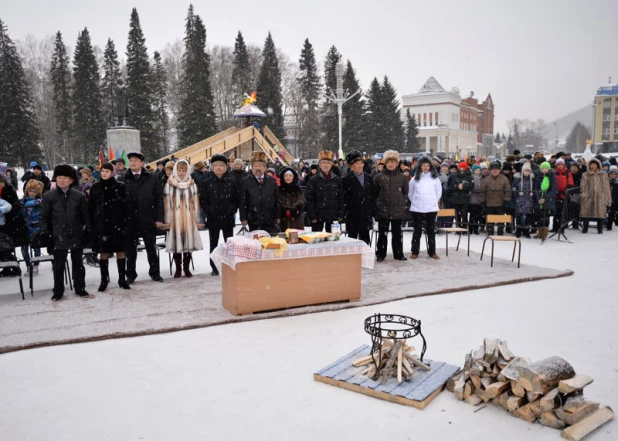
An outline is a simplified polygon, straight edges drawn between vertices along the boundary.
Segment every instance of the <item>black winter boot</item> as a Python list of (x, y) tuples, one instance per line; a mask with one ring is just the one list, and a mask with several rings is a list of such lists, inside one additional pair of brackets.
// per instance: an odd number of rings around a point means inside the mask
[(117, 265), (119, 277), (118, 283), (121, 288), (129, 290), (132, 289), (126, 280), (126, 258), (122, 258), (124, 259), (117, 259)]
[(104, 292), (106, 289), (109, 283), (109, 262), (106, 258), (105, 260), (101, 259), (99, 262), (101, 276), (101, 280), (100, 285), (98, 289), (99, 292)]
[(597, 228), (598, 234), (603, 234), (604, 220), (605, 219), (597, 219)]
[(176, 278), (180, 278), (182, 274), (182, 253), (173, 253), (173, 259), (176, 267), (175, 272), (173, 277)]
[(588, 219), (584, 219), (583, 222), (582, 233), (585, 234), (588, 232), (589, 225), (589, 221)]
[(183, 253), (183, 269), (186, 277), (190, 278), (191, 276), (192, 278), (192, 273), (190, 272), (191, 254), (192, 253)]

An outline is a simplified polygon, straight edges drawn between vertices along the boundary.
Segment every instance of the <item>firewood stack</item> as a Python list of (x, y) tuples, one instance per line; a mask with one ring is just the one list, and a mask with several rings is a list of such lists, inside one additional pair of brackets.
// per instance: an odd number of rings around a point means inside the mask
[(456, 398), (476, 406), (491, 401), (517, 417), (531, 423), (538, 421), (542, 424), (557, 429), (563, 429), (562, 437), (571, 441), (578, 441), (614, 417), (610, 407), (599, 409), (599, 403), (586, 401), (583, 396), (583, 388), (593, 382), (592, 378), (585, 375), (577, 375), (571, 365), (561, 357), (551, 357), (533, 363), (530, 359), (514, 356), (508, 347), (506, 341), (485, 338), (483, 345), (477, 350), (466, 355), (464, 368), (455, 374), (447, 383), (447, 390), (452, 391)]
[[(390, 377), (397, 378), (398, 384), (412, 377), (415, 367), (425, 370), (430, 370), (429, 366), (419, 360), (418, 355), (414, 354), (415, 348), (406, 345), (406, 340), (399, 340), (383, 339), (381, 346), (382, 355), (381, 362), (381, 368), (379, 372), (379, 379), (381, 384), (385, 384)], [(371, 354), (360, 358), (353, 361), (353, 366), (357, 367), (362, 366), (369, 366), (360, 373), (374, 379), (376, 375), (376, 366), (373, 360), (380, 361), (380, 352), (375, 350), (373, 359)]]

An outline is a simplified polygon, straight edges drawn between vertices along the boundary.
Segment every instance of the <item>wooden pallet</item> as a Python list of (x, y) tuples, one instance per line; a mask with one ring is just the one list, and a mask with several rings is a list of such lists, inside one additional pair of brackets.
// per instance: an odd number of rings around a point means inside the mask
[(354, 360), (370, 353), (370, 345), (363, 345), (314, 374), (314, 380), (320, 382), (396, 403), (414, 407), (422, 410), (443, 390), (447, 380), (460, 368), (438, 361), (425, 360), (431, 367), (430, 371), (417, 370), (412, 378), (399, 384), (396, 378), (391, 378), (383, 385), (379, 382), (360, 374), (367, 366), (355, 367), (351, 364)]

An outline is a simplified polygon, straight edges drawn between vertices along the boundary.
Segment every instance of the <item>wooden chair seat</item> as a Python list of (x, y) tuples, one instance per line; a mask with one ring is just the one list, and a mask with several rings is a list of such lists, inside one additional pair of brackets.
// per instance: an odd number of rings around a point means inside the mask
[(467, 233), (468, 231), (469, 230), (465, 228), (453, 227), (447, 227), (443, 228), (438, 228), (439, 231), (442, 231), (450, 233)]
[[(491, 240), (491, 265), (493, 268), (494, 252), (494, 246), (495, 242), (513, 242), (514, 246), (512, 258), (513, 263), (518, 244), (519, 246), (518, 262), (517, 267), (520, 268), (521, 248), (521, 242), (519, 238), (510, 236), (488, 235), (483, 242), (480, 260), (482, 261), (484, 253), (485, 245), (487, 240)], [(504, 224), (512, 224), (513, 220), (511, 215), (488, 215), (486, 221), (486, 228), (489, 229), (489, 225)]]
[(514, 241), (518, 242), (521, 240), (520, 239), (515, 237), (509, 236), (500, 236), (492, 235), (487, 237), (489, 238), (496, 241)]

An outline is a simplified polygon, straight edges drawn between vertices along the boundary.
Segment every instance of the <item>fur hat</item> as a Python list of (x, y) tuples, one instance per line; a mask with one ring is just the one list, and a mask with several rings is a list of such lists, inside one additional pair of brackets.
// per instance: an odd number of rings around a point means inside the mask
[(491, 169), (489, 170), (495, 170), (493, 169), (501, 170), (502, 167), (500, 162), (496, 161), (495, 161), (491, 163), (489, 168)]
[(512, 165), (509, 163), (505, 163), (502, 168), (503, 171), (512, 171), (513, 169)]
[[(211, 165), (215, 163), (216, 162), (223, 162), (227, 167), (228, 162), (228, 158), (225, 155), (221, 154), (216, 154), (212, 156), (210, 160)], [(197, 169), (197, 165), (196, 163), (196, 167)], [(202, 165), (203, 167), (203, 162)]]
[(250, 160), (251, 164), (255, 163), (256, 162), (261, 162), (265, 164), (267, 164), (267, 160), (265, 152), (257, 151), (251, 154), (251, 158)]
[[(198, 170), (202, 170), (206, 168), (203, 161), (199, 161), (194, 164), (194, 169), (200, 171)], [(212, 164), (212, 160), (211, 158), (211, 162)]]
[(317, 164), (311, 164), (310, 167), (311, 170), (318, 170), (318, 168), (319, 168)]
[(176, 164), (172, 161), (168, 161), (165, 165), (165, 169), (168, 169), (173, 170), (175, 165)]
[(388, 160), (392, 160), (398, 163), (399, 163), (399, 154), (397, 151), (393, 150), (389, 150), (385, 151), (382, 158), (385, 164)]
[(30, 179), (26, 184), (25, 188), (24, 189), (24, 194), (28, 195), (27, 194), (29, 190), (34, 190), (36, 191), (38, 196), (41, 197), (44, 189), (44, 183), (35, 179)]
[(326, 150), (322, 150), (324, 151), (319, 152), (318, 158), (318, 162), (325, 161), (335, 162), (334, 161), (334, 153), (330, 151)]
[(349, 166), (350, 166), (356, 162), (361, 161), (363, 160), (363, 156), (361, 152), (357, 150), (355, 150), (350, 152), (346, 155), (346, 159), (347, 161)]
[(59, 164), (61, 165), (57, 165), (54, 169), (54, 177), (62, 176), (74, 179), (76, 178), (76, 174), (75, 169), (71, 166), (67, 164)]
[(88, 168), (82, 168), (80, 171), (80, 173), (86, 174), (89, 177), (93, 176), (92, 175), (92, 171)]
[(459, 163), (458, 168), (460, 170), (469, 170), (469, 165), (464, 161), (463, 161)]

